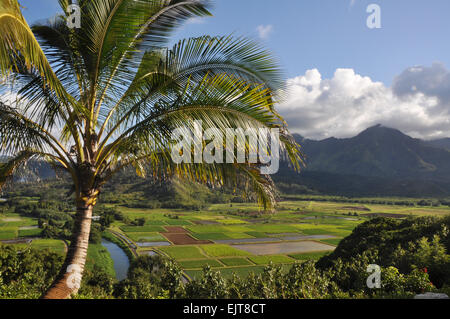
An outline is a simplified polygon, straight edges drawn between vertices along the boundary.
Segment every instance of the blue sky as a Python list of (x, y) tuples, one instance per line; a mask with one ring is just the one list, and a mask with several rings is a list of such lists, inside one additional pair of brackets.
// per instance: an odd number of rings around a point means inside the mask
[[(174, 36), (180, 38), (204, 34), (221, 35), (233, 33), (258, 38), (257, 26), (271, 26), (272, 30), (262, 42), (278, 57), (287, 77), (294, 77), (312, 68), (317, 68), (326, 77), (332, 76), (336, 68), (353, 68), (357, 73), (369, 76), (373, 79), (389, 85), (394, 77), (407, 67), (415, 65), (429, 65), (437, 60), (450, 66), (450, 42), (447, 37), (450, 26), (450, 1), (446, 0), (377, 0), (355, 0), (353, 7), (350, 0), (215, 0), (213, 10), (214, 17), (188, 24)], [(31, 22), (51, 16), (59, 10), (57, 0), (21, 0), (20, 4), (28, 8), (23, 10), (25, 17)], [(382, 11), (382, 29), (369, 29), (366, 25), (367, 16), (366, 9), (371, 2), (379, 4)]]
[[(257, 38), (278, 58), (288, 80), (289, 97), (279, 107), (280, 111), (287, 119), (292, 131), (317, 139), (332, 136), (343, 137), (352, 136), (370, 125), (381, 124), (398, 128), (415, 137), (430, 138), (450, 136), (450, 95), (441, 93), (450, 88), (450, 42), (448, 38), (450, 27), (450, 1), (444, 0), (215, 0), (212, 11), (214, 17), (191, 21), (175, 34), (174, 39), (206, 34), (213, 35), (224, 35), (232, 33)], [(57, 0), (20, 0), (21, 5), (28, 7), (22, 11), (29, 22), (53, 16), (58, 10)], [(381, 9), (381, 29), (369, 29), (365, 23), (369, 15), (366, 11), (368, 4), (377, 3)]]

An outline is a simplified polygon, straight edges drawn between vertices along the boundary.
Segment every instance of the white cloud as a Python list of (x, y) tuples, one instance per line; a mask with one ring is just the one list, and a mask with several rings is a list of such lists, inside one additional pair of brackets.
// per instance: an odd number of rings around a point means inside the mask
[(192, 17), (194, 18), (189, 18), (186, 22), (186, 24), (204, 24), (206, 23), (206, 19), (205, 18), (197, 17)]
[(353, 136), (373, 125), (380, 124), (398, 129), (415, 137), (426, 139), (444, 137), (450, 137), (450, 73), (442, 64), (435, 64), (431, 67), (417, 67), (408, 69), (395, 78), (393, 87), (386, 87), (383, 83), (373, 81), (370, 77), (366, 77), (356, 74), (353, 69), (337, 69), (332, 79), (323, 79), (318, 69), (309, 70), (303, 75), (287, 80), (286, 100), (278, 106), (279, 111), (287, 120), (290, 130), (309, 138), (320, 139), (331, 137), (348, 137)]
[(257, 27), (257, 31), (260, 38), (265, 40), (266, 39), (268, 38), (273, 31), (273, 26), (271, 25), (260, 25)]

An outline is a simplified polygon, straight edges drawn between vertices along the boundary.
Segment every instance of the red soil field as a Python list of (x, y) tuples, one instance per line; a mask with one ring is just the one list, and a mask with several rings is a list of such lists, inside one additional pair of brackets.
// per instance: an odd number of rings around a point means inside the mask
[(166, 233), (174, 233), (179, 234), (188, 233), (188, 231), (182, 227), (178, 226), (164, 226), (164, 227), (166, 230), (165, 234)]
[(212, 242), (208, 240), (198, 240), (192, 237), (186, 233), (160, 233), (175, 245), (194, 245), (211, 244)]

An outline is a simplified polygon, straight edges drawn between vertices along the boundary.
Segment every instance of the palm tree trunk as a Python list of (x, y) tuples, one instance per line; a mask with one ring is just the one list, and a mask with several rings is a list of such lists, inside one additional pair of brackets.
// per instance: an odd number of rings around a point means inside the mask
[(46, 299), (66, 299), (70, 298), (72, 294), (76, 294), (79, 290), (86, 260), (87, 255), (93, 210), (92, 199), (77, 200), (77, 210), (72, 238), (64, 263), (58, 276), (50, 287), (41, 298)]

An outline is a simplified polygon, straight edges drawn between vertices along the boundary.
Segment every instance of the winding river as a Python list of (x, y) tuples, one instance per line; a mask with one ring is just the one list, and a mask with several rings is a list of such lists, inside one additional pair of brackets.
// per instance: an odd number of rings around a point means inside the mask
[(111, 242), (104, 239), (102, 239), (102, 244), (108, 251), (114, 263), (114, 267), (116, 275), (117, 280), (122, 280), (128, 277), (127, 276), (128, 269), (130, 265), (128, 257), (125, 253), (119, 246), (114, 243)]

